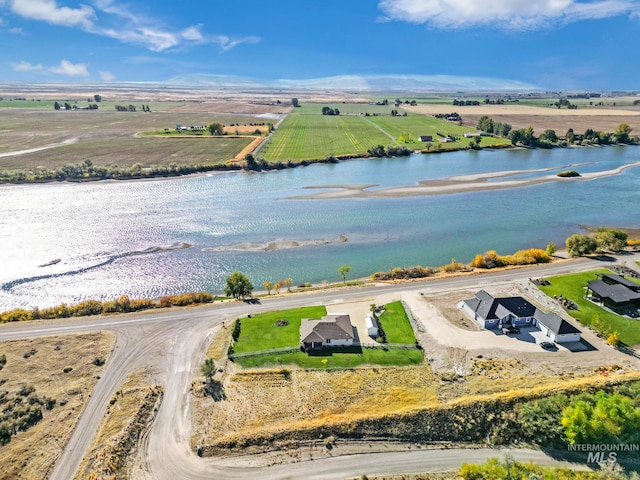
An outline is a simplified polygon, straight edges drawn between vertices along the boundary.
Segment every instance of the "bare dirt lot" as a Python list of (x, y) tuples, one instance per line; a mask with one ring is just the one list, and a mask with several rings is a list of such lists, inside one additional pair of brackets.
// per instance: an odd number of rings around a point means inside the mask
[(35, 389), (30, 396), (22, 400), (21, 404), (29, 404), (37, 398), (55, 398), (55, 405), (49, 410), (42, 408), (43, 419), (25, 431), (18, 432), (6, 445), (0, 447), (0, 480), (27, 479), (39, 480), (45, 478), (66, 444), (95, 385), (102, 369), (101, 362), (92, 363), (97, 359), (106, 360), (113, 348), (115, 339), (111, 333), (104, 332), (52, 337), (30, 340), (0, 341), (0, 355), (6, 355), (6, 364), (0, 372), (0, 392), (7, 392), (7, 398), (14, 398), (21, 388), (33, 385)]
[(590, 128), (597, 131), (613, 132), (620, 123), (627, 123), (632, 127), (635, 134), (640, 133), (640, 110), (634, 107), (606, 108), (579, 108), (574, 110), (539, 107), (524, 105), (497, 105), (459, 106), (435, 104), (431, 105), (421, 105), (414, 107), (403, 107), (410, 111), (429, 115), (456, 112), (461, 116), (464, 124), (471, 127), (475, 127), (482, 116), (488, 116), (496, 121), (509, 123), (515, 128), (525, 128), (531, 125), (538, 134), (547, 129), (554, 129), (558, 135), (564, 135), (569, 128), (573, 128), (575, 132), (581, 133)]

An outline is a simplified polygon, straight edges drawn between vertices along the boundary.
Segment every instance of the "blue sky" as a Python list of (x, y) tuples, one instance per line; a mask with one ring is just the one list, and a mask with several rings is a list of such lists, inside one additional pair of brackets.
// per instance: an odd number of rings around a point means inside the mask
[(550, 90), (569, 89), (640, 89), (640, 60), (636, 57), (640, 39), (640, 0), (260, 0), (228, 1), (44, 0), (0, 0), (0, 81), (38, 82), (163, 82), (176, 77), (205, 74), (239, 76), (263, 81), (282, 79), (298, 80), (343, 75), (444, 75), (454, 77), (489, 77), (497, 88), (515, 82)]

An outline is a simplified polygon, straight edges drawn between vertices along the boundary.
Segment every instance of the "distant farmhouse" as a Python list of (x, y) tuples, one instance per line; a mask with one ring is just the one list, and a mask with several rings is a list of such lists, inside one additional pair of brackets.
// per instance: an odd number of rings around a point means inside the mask
[(353, 346), (355, 338), (354, 329), (349, 315), (345, 314), (330, 314), (323, 317), (319, 320), (313, 319), (302, 319), (300, 330), (300, 344), (307, 350), (318, 350), (326, 347)]
[(423, 135), (419, 136), (419, 141), (422, 142), (431, 142), (433, 141), (433, 137), (430, 135)]
[(640, 285), (621, 276), (613, 274), (597, 274), (601, 279), (589, 281), (587, 285), (587, 296), (596, 302), (600, 302), (605, 306), (613, 310), (640, 309)]
[(489, 329), (497, 329), (508, 326), (529, 326), (536, 327), (554, 342), (561, 343), (578, 342), (581, 338), (581, 331), (559, 316), (553, 313), (546, 313), (537, 308), (525, 299), (521, 297), (513, 297), (495, 298), (482, 289), (472, 299), (464, 300), (461, 305), (464, 311), (484, 328)]

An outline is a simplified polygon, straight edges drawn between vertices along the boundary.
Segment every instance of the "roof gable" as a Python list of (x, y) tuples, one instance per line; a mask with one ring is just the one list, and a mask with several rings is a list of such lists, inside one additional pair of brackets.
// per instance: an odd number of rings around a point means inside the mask
[(354, 339), (353, 329), (349, 315), (343, 314), (333, 314), (322, 317), (320, 320), (310, 319), (301, 319), (300, 336), (301, 342), (326, 342), (329, 340), (345, 340)]

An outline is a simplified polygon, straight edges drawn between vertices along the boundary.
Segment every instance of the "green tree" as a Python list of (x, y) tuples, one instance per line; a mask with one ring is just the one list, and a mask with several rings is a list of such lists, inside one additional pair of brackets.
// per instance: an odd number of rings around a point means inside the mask
[(566, 245), (569, 255), (573, 257), (587, 255), (592, 253), (596, 251), (597, 247), (597, 242), (592, 236), (584, 234), (575, 234), (566, 239)]
[(554, 129), (548, 129), (541, 133), (539, 138), (540, 140), (552, 143), (557, 143), (558, 139), (557, 135)]
[(630, 139), (630, 134), (632, 129), (627, 123), (623, 123), (618, 126), (614, 132), (614, 134), (618, 142), (623, 143), (629, 143)]
[(207, 358), (201, 365), (200, 370), (202, 375), (208, 379), (210, 380), (215, 374), (216, 372), (216, 366), (214, 360), (211, 358)]
[(226, 280), (226, 285), (224, 289), (225, 295), (235, 298), (235, 299), (244, 298), (252, 293), (254, 286), (246, 275), (238, 271), (234, 271)]
[(495, 125), (493, 120), (490, 117), (486, 116), (482, 116), (479, 120), (476, 127), (479, 130), (489, 133), (494, 133), (494, 129)]
[(293, 107), (300, 107), (299, 101), (297, 97), (296, 99), (295, 97), (291, 99), (291, 103)]
[(60, 104), (56, 101), (54, 104), (54, 109), (56, 110), (60, 110), (61, 108)]
[(551, 242), (547, 244), (547, 246), (545, 252), (548, 256), (552, 256), (557, 250), (555, 243)]
[(102, 99), (101, 95), (97, 94), (94, 95), (94, 100), (96, 103), (100, 103)]
[(341, 276), (343, 280), (343, 283), (347, 284), (346, 283), (346, 276), (349, 272), (351, 269), (351, 267), (347, 265), (343, 265), (338, 268), (338, 272)]
[(599, 251), (616, 252), (621, 251), (626, 245), (627, 239), (628, 237), (626, 233), (622, 231), (613, 229), (600, 228), (596, 230), (595, 237), (598, 249)]
[(571, 128), (569, 128), (566, 133), (565, 136), (566, 141), (570, 144), (572, 144), (575, 140), (575, 134), (573, 129)]
[(245, 168), (249, 170), (260, 170), (260, 166), (251, 153), (247, 153), (244, 158), (245, 164)]
[(224, 133), (224, 127), (223, 123), (215, 122), (210, 124), (207, 128), (211, 135), (223, 135)]
[(565, 429), (565, 434), (569, 443), (636, 443), (640, 438), (640, 408), (635, 406), (631, 398), (619, 393), (609, 394), (602, 390), (593, 395), (581, 395), (563, 410), (561, 422)]
[(524, 129), (518, 129), (514, 130), (511, 130), (508, 136), (508, 138), (514, 146), (518, 144), (519, 143), (523, 143), (524, 137)]

